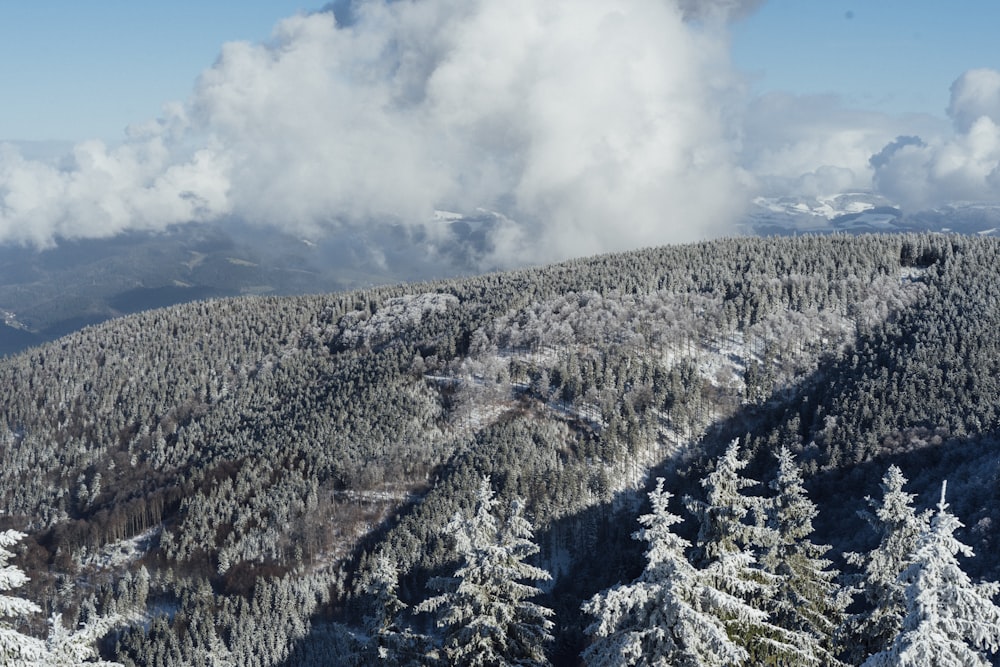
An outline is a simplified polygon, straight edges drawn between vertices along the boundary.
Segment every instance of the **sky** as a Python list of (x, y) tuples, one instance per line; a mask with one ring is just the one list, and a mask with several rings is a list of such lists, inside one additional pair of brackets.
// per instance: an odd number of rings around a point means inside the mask
[(163, 103), (187, 99), (199, 74), (214, 63), (224, 42), (238, 40), (265, 41), (279, 20), (311, 7), (296, 0), (248, 0), (243, 2), (178, 0), (162, 2), (42, 0), (35, 2), (0, 2), (0, 80), (4, 89), (0, 111), (0, 140), (69, 141), (100, 139), (109, 142), (121, 141), (128, 124), (142, 123), (161, 114)]
[(801, 95), (838, 95), (846, 106), (897, 114), (924, 113), (945, 117), (949, 101), (949, 87), (963, 72), (975, 68), (1000, 68), (1000, 51), (996, 47), (996, 26), (1000, 24), (1000, 4), (986, 0), (970, 0), (955, 4), (939, 0), (883, 0), (855, 3), (824, 0), (771, 0), (733, 27), (733, 63), (749, 75), (757, 91), (779, 91)]
[(45, 248), (65, 238), (103, 237), (129, 230), (235, 218), (311, 236), (400, 224), (422, 229), (433, 244), (435, 211), (496, 214), (485, 265), (506, 266), (729, 234), (756, 197), (872, 190), (910, 211), (966, 200), (1000, 200), (1000, 52), (991, 33), (1000, 22), (1000, 4), (992, 0), (841, 2), (815, 0), (336, 0), (336, 11), (285, 1), (134, 3), (0, 2), (0, 241)]

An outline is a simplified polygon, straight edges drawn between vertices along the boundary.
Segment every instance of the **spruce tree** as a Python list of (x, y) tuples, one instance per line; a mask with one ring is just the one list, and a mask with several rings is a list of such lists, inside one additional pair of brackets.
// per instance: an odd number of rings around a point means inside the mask
[(685, 504), (699, 521), (699, 531), (696, 544), (700, 552), (700, 560), (707, 564), (723, 554), (743, 551), (747, 547), (757, 547), (767, 540), (761, 534), (769, 529), (756, 520), (764, 516), (765, 501), (758, 496), (744, 495), (743, 491), (758, 485), (757, 481), (741, 476), (740, 472), (748, 465), (740, 459), (738, 441), (734, 440), (727, 448), (726, 453), (716, 461), (715, 469), (700, 482), (706, 493), (706, 501), (700, 501), (689, 496), (685, 498)]
[(871, 498), (866, 499), (873, 510), (858, 512), (880, 536), (880, 543), (868, 554), (847, 554), (848, 561), (862, 568), (856, 589), (863, 597), (868, 606), (867, 610), (850, 618), (845, 633), (849, 649), (846, 654), (856, 663), (875, 653), (885, 650), (899, 633), (906, 610), (905, 582), (899, 576), (911, 563), (919, 538), (929, 528), (930, 512), (917, 513), (913, 507), (914, 494), (902, 491), (907, 480), (897, 466), (893, 465), (886, 472), (881, 482), (882, 498), (880, 504)]
[[(42, 611), (35, 603), (20, 597), (0, 594), (0, 665), (24, 665), (37, 664), (44, 651), (44, 643), (40, 640), (17, 632), (7, 619), (11, 617), (18, 618)], [(0, 531), (0, 592), (7, 591), (23, 586), (30, 579), (18, 567), (8, 564), (13, 555), (8, 549), (27, 535), (15, 530)]]
[[(716, 463), (715, 469), (701, 481), (706, 493), (706, 501), (686, 497), (684, 502), (699, 521), (698, 547), (706, 583), (754, 608), (763, 610), (777, 589), (778, 577), (763, 570), (758, 564), (755, 551), (774, 542), (774, 529), (762, 524), (765, 506), (764, 498), (744, 495), (743, 491), (759, 485), (757, 481), (741, 476), (740, 472), (747, 466), (747, 462), (740, 459), (738, 441), (734, 440)], [(723, 617), (729, 638), (747, 650), (751, 664), (809, 664), (809, 656), (801, 651), (796, 633), (781, 628), (765, 617), (759, 618), (745, 614)]]
[(800, 472), (787, 448), (782, 447), (778, 455), (779, 470), (771, 486), (776, 492), (771, 510), (770, 524), (774, 531), (774, 541), (761, 559), (767, 570), (778, 577), (777, 587), (769, 605), (773, 622), (788, 630), (798, 633), (802, 641), (800, 647), (809, 657), (808, 663), (826, 666), (843, 664), (836, 658), (835, 637), (844, 621), (844, 612), (851, 599), (837, 582), (838, 571), (831, 568), (831, 561), (823, 557), (831, 547), (813, 543), (809, 538), (813, 531), (812, 519), (817, 515), (816, 506), (809, 500)]
[(656, 489), (648, 494), (653, 511), (638, 518), (642, 527), (632, 538), (647, 542), (646, 558), (647, 564), (642, 574), (630, 584), (619, 585), (598, 594), (584, 604), (582, 609), (597, 619), (585, 630), (594, 640), (582, 655), (588, 664), (598, 666), (625, 665), (682, 665), (690, 667), (741, 665), (748, 659), (748, 652), (728, 636), (726, 619), (740, 619), (748, 623), (759, 623), (767, 617), (765, 613), (747, 606), (739, 598), (709, 586), (703, 574), (690, 563), (685, 553), (690, 543), (673, 532), (673, 527), (682, 519), (669, 511), (668, 504), (671, 494), (663, 490), (663, 478), (658, 478)]
[(387, 663), (397, 665), (413, 664), (417, 662), (417, 637), (399, 625), (397, 616), (408, 607), (398, 598), (398, 574), (396, 562), (381, 551), (373, 560), (371, 568), (363, 574), (360, 591), (366, 596), (368, 611), (364, 617), (365, 630), (368, 640), (365, 647), (366, 655), (372, 664)]
[(526, 582), (547, 581), (551, 576), (544, 570), (525, 562), (539, 550), (533, 541), (533, 528), (524, 515), (524, 504), (520, 499), (514, 501), (501, 521), (495, 514), (496, 501), (488, 476), (480, 483), (476, 505), (471, 516), (456, 514), (446, 528), (455, 541), (461, 562), (453, 577), (433, 578), (429, 584), (443, 593), (424, 601), (416, 607), (416, 612), (433, 612), (437, 614), (436, 625), (444, 630), (443, 656), (449, 664), (478, 665), (548, 665), (543, 647), (551, 640), (552, 610), (529, 601), (542, 592), (536, 587)]
[(906, 585), (906, 614), (902, 621), (902, 629), (888, 648), (870, 657), (863, 663), (863, 667), (968, 667), (987, 666), (991, 664), (986, 654), (1000, 651), (1000, 608), (992, 600), (1000, 591), (1000, 584), (995, 582), (973, 583), (958, 564), (957, 555), (972, 557), (972, 549), (954, 537), (954, 531), (964, 526), (949, 510), (945, 500), (946, 482), (942, 484), (941, 498), (929, 528), (920, 538), (911, 563), (900, 577)]
[(55, 614), (49, 618), (49, 634), (45, 642), (44, 654), (35, 664), (47, 667), (123, 667), (121, 663), (101, 660), (95, 646), (96, 642), (111, 631), (118, 622), (117, 617), (97, 617), (84, 624), (74, 631), (70, 631), (64, 627), (60, 614)]

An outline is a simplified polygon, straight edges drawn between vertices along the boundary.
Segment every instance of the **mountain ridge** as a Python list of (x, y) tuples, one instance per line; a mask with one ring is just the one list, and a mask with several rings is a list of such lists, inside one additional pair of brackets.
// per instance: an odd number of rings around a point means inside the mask
[[(116, 658), (137, 664), (179, 645), (187, 661), (220, 649), (177, 619), (226, 629), (226, 652), (242, 652), (254, 638), (236, 626), (267, 627), (280, 651), (254, 664), (304, 664), (345, 637), (360, 603), (351, 589), (376, 552), (392, 553), (399, 565), (402, 598), (415, 603), (424, 593), (424, 581), (453, 558), (440, 528), (489, 474), (500, 498), (524, 497), (540, 538), (540, 562), (556, 576), (548, 595), (560, 597), (554, 657), (570, 662), (584, 642), (579, 601), (635, 571), (637, 551), (627, 538), (651, 477), (663, 474), (677, 493), (698, 493), (697, 478), (732, 437), (744, 439), (756, 475), (767, 480), (773, 450), (791, 446), (821, 509), (820, 537), (843, 549), (864, 547), (864, 538), (846, 527), (889, 463), (898, 461), (922, 493), (949, 475), (957, 512), (968, 520), (977, 551), (975, 573), (997, 577), (990, 480), (999, 473), (992, 455), (1000, 408), (991, 402), (998, 307), (990, 298), (1000, 241), (985, 237), (898, 234), (734, 239), (593, 257), (535, 269), (326, 295), (231, 297), (172, 306), (87, 327), (60, 340), (0, 361), (0, 382), (23, 389), (0, 402), (3, 524), (29, 532), (22, 561), (32, 577), (30, 595), (71, 616), (93, 591), (112, 590), (141, 566), (150, 570), (149, 627), (127, 630)], [(282, 587), (295, 603), (279, 623), (240, 602)], [(139, 538), (125, 565), (105, 566), (91, 554), (110, 554)], [(613, 565), (600, 573), (587, 568), (597, 536)], [(66, 579), (85, 583), (78, 595), (52, 595)], [(109, 604), (115, 595), (102, 592), (92, 604)], [(210, 591), (214, 604), (201, 603), (198, 591)]]

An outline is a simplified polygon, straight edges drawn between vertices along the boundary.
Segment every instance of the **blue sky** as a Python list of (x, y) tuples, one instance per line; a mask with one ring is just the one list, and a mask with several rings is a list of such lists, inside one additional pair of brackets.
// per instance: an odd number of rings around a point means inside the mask
[[(349, 29), (299, 1), (54, 2), (0, 1), (0, 241), (45, 247), (65, 238), (103, 237), (130, 230), (236, 218), (310, 236), (346, 231), (363, 235), (371, 224), (409, 224), (432, 236), (441, 211), (481, 216), (482, 208), (499, 214), (488, 266), (504, 266), (732, 234), (754, 203), (776, 196), (816, 197), (868, 190), (911, 212), (959, 201), (1000, 202), (1000, 53), (994, 34), (1000, 22), (1000, 1), (871, 0), (854, 4), (820, 0), (362, 0)], [(737, 21), (723, 20), (752, 7)]]
[[(120, 140), (125, 126), (158, 116), (164, 102), (186, 99), (197, 76), (214, 62), (223, 43), (234, 40), (265, 41), (280, 18), (317, 7), (294, 0), (131, 2), (108, 0), (91, 3), (52, 0), (0, 2), (0, 78), (4, 91), (0, 114), (0, 140)], [(974, 67), (1000, 67), (996, 30), (1000, 23), (1000, 3), (990, 0), (964, 0), (958, 4), (935, 0), (879, 0), (875, 2), (847, 3), (824, 0), (771, 0), (732, 28), (732, 63), (749, 76), (755, 91), (840, 95), (848, 106), (895, 113), (916, 112), (943, 115), (948, 103), (948, 86), (963, 72)]]
[(127, 125), (159, 116), (163, 102), (184, 100), (191, 92), (196, 77), (214, 62), (224, 42), (236, 40), (265, 41), (278, 20), (310, 6), (294, 0), (193, 1), (145, 2), (110, 0), (83, 2), (76, 0), (7, 0), (0, 3), (0, 80), (3, 90), (0, 108), (0, 140), (78, 140), (97, 138), (112, 141), (120, 140)]
[(769, 0), (753, 14), (733, 27), (733, 63), (751, 76), (756, 91), (782, 91), (798, 94), (837, 94), (849, 106), (895, 113), (917, 112), (943, 115), (949, 102), (949, 86), (960, 75), (971, 68), (1000, 67), (997, 28), (1000, 24), (1000, 3), (993, 0), (967, 0), (951, 3), (940, 0), (873, 0), (851, 3), (826, 0)]

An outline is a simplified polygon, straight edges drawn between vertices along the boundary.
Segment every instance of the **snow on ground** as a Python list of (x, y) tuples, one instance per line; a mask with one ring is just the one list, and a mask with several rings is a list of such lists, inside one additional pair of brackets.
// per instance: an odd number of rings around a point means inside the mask
[(134, 537), (105, 545), (101, 550), (93, 553), (86, 553), (79, 558), (78, 565), (83, 566), (95, 567), (99, 569), (122, 569), (140, 558), (147, 553), (153, 540), (162, 531), (162, 525), (158, 525)]

